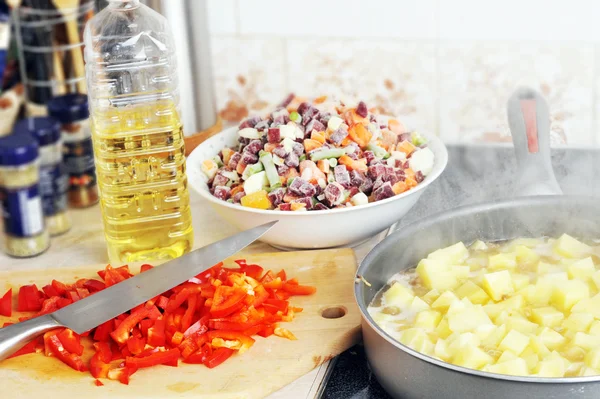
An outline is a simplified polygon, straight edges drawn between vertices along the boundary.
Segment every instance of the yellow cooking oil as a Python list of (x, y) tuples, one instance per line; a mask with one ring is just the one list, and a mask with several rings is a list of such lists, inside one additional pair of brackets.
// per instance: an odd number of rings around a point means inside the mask
[(171, 102), (156, 101), (121, 107), (108, 107), (92, 110), (92, 133), (104, 228), (111, 263), (120, 264), (129, 262), (170, 259), (178, 257), (189, 251), (193, 245), (193, 232), (186, 173), (184, 141), (182, 126), (176, 106)]

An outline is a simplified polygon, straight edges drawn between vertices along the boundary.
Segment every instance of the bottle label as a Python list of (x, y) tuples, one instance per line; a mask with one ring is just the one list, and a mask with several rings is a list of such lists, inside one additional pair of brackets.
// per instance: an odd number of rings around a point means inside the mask
[(2, 208), (5, 232), (9, 235), (22, 238), (35, 236), (43, 232), (44, 228), (44, 220), (42, 208), (42, 203), (37, 184), (26, 188), (12, 189), (0, 188), (0, 197), (2, 204)]
[(63, 212), (67, 209), (67, 193), (69, 182), (65, 169), (61, 164), (45, 166), (40, 167), (40, 181), (39, 185), (42, 201), (43, 211), (45, 216), (51, 216)]
[(78, 190), (96, 185), (96, 178), (93, 151), (92, 137), (88, 137), (77, 141), (65, 141), (63, 145), (63, 161), (69, 176), (69, 190)]

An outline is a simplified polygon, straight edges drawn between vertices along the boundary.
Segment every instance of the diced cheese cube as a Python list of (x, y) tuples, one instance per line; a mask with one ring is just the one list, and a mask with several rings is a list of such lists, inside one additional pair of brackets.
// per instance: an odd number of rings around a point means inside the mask
[(447, 316), (450, 329), (454, 332), (468, 332), (473, 331), (478, 327), (484, 325), (491, 325), (493, 324), (482, 308), (480, 304), (472, 308), (467, 308), (461, 311), (457, 311), (452, 313), (448, 313)]
[(555, 306), (558, 309), (565, 312), (570, 311), (573, 306), (582, 299), (589, 298), (590, 294), (588, 285), (580, 280), (571, 280), (569, 281), (565, 281), (555, 286), (551, 295), (551, 304)]
[(506, 336), (507, 330), (505, 325), (500, 325), (502, 326), (497, 327), (486, 339), (482, 340), (482, 345), (485, 347), (497, 347), (504, 338)]
[(518, 291), (526, 287), (530, 284), (530, 279), (528, 275), (517, 273), (512, 273), (511, 278), (512, 278), (513, 286), (515, 291)]
[(440, 293), (438, 290), (434, 289), (432, 290), (431, 290), (421, 298), (426, 302), (431, 305), (434, 301), (438, 299), (440, 295)]
[(594, 316), (590, 314), (584, 313), (571, 313), (562, 323), (563, 328), (573, 332), (581, 331), (582, 332), (587, 332), (590, 326), (594, 320)]
[(428, 337), (427, 337), (421, 341), (419, 341), (418, 345), (414, 346), (413, 349), (423, 354), (430, 356), (434, 355), (434, 351), (435, 347), (434, 345)]
[(442, 318), (442, 319), (439, 323), (436, 328), (435, 333), (439, 338), (445, 339), (451, 335), (452, 334), (452, 330), (450, 330), (447, 318)]
[(513, 293), (514, 291), (510, 274), (508, 270), (498, 271), (499, 272), (488, 273), (484, 274), (483, 281), (483, 288), (491, 298), (495, 301), (499, 301), (506, 295)]
[(394, 306), (405, 307), (413, 301), (414, 297), (414, 293), (411, 288), (406, 286), (399, 282), (396, 281), (384, 292), (383, 297), (386, 306)]
[(488, 270), (495, 270), (512, 269), (516, 268), (517, 263), (516, 258), (516, 253), (501, 253), (494, 255), (490, 255), (488, 259)]
[(549, 306), (550, 307), (544, 307), (533, 309), (531, 312), (531, 319), (536, 323), (543, 326), (552, 327), (560, 325), (564, 318), (564, 314), (553, 307)]
[(434, 259), (422, 259), (419, 263), (416, 269), (417, 274), (419, 275), (425, 286), (429, 289), (436, 289), (441, 291), (454, 289), (459, 283), (455, 275), (450, 272), (449, 265), (442, 260)]
[(513, 353), (513, 352), (509, 350), (506, 350), (502, 352), (501, 356), (497, 359), (496, 363), (500, 363), (515, 359), (519, 357)]
[(528, 265), (534, 264), (539, 261), (540, 257), (537, 253), (528, 247), (523, 245), (518, 245), (516, 248), (516, 260), (519, 264)]
[(442, 314), (440, 312), (433, 310), (425, 310), (417, 314), (414, 324), (416, 328), (417, 327), (423, 328), (428, 330), (432, 330), (436, 328), (442, 318)]
[(563, 377), (565, 372), (564, 364), (561, 360), (557, 359), (550, 359), (548, 360), (544, 360), (540, 361), (537, 368), (536, 375), (540, 377)]
[(448, 350), (448, 346), (446, 341), (443, 339), (438, 339), (435, 345), (434, 351), (434, 355), (441, 359), (441, 360), (448, 361), (450, 360), (452, 356)]
[(498, 347), (501, 350), (509, 350), (518, 355), (520, 355), (525, 349), (529, 343), (529, 337), (515, 330), (511, 330), (503, 339)]
[(579, 279), (585, 281), (593, 275), (596, 271), (594, 264), (591, 257), (589, 257), (576, 261), (569, 265), (567, 269), (570, 279)]
[(457, 353), (455, 355), (453, 359), (453, 363), (457, 364), (457, 365), (473, 369), (479, 369), (488, 364), (492, 363), (494, 359), (488, 354), (477, 346), (469, 345), (464, 347)]
[(596, 348), (588, 352), (585, 356), (585, 357), (584, 361), (587, 366), (596, 369), (600, 369), (600, 348)]
[(488, 366), (486, 370), (492, 373), (512, 375), (521, 376), (528, 376), (529, 374), (527, 364), (525, 360), (521, 358), (515, 358), (510, 360), (502, 362), (498, 362), (497, 364)]
[(554, 249), (559, 255), (571, 258), (582, 258), (588, 255), (592, 252), (592, 248), (589, 246), (566, 234), (564, 234), (556, 241)]
[(552, 350), (560, 346), (565, 342), (565, 338), (561, 334), (554, 330), (547, 327), (544, 327), (538, 334), (538, 336), (542, 342), (548, 349)]
[(442, 261), (448, 265), (454, 264), (458, 264), (468, 257), (469, 251), (461, 241), (455, 244), (445, 248), (439, 249), (429, 254), (427, 258)]
[(456, 289), (455, 293), (460, 299), (467, 297), (472, 303), (477, 304), (484, 304), (488, 302), (490, 298), (483, 289), (471, 281), (467, 279), (460, 287)]
[(565, 371), (570, 368), (571, 363), (568, 359), (564, 358), (560, 353), (556, 351), (552, 351), (551, 354), (544, 360), (549, 359), (557, 359), (563, 362), (564, 367)]
[(417, 313), (426, 310), (430, 309), (429, 305), (421, 299), (418, 297), (414, 297), (410, 305), (410, 310), (413, 312)]
[(457, 296), (450, 291), (445, 291), (432, 303), (431, 307), (434, 309), (439, 310), (443, 312), (447, 310), (452, 303), (459, 300)]
[(600, 346), (600, 336), (595, 336), (591, 335), (581, 332), (576, 332), (571, 342), (571, 344), (575, 345), (581, 348), (588, 350), (594, 349)]

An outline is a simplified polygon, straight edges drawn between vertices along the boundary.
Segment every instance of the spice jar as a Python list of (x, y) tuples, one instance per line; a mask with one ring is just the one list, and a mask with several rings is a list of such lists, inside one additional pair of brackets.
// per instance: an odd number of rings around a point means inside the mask
[(37, 140), (39, 147), (40, 167), (39, 171), (40, 175), (40, 193), (42, 200), (42, 206), (47, 228), (51, 236), (56, 236), (67, 232), (71, 226), (71, 222), (67, 212), (67, 200), (68, 178), (62, 163), (63, 155), (60, 123), (53, 117), (37, 117), (23, 120), (17, 123), (13, 130), (14, 134), (29, 134)]
[(68, 201), (70, 206), (77, 208), (88, 207), (98, 202), (98, 191), (89, 118), (88, 101), (87, 96), (82, 94), (68, 94), (54, 98), (48, 102), (48, 114), (61, 122), (61, 134), (63, 142), (63, 162), (66, 168), (69, 178)]
[(30, 134), (13, 134), (0, 139), (0, 196), (2, 208), (5, 235), (2, 243), (5, 251), (8, 255), (16, 257), (29, 257), (38, 255), (44, 252), (50, 245), (49, 235), (45, 227), (39, 185), (38, 160), (39, 153), (37, 141)]

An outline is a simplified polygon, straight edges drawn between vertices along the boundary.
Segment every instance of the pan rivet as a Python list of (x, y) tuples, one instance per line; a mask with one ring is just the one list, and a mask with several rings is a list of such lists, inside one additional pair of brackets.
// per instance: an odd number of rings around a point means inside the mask
[(321, 315), (323, 318), (330, 319), (336, 319), (341, 318), (345, 316), (347, 312), (346, 308), (342, 306), (332, 306), (334, 307), (329, 307), (322, 310)]

